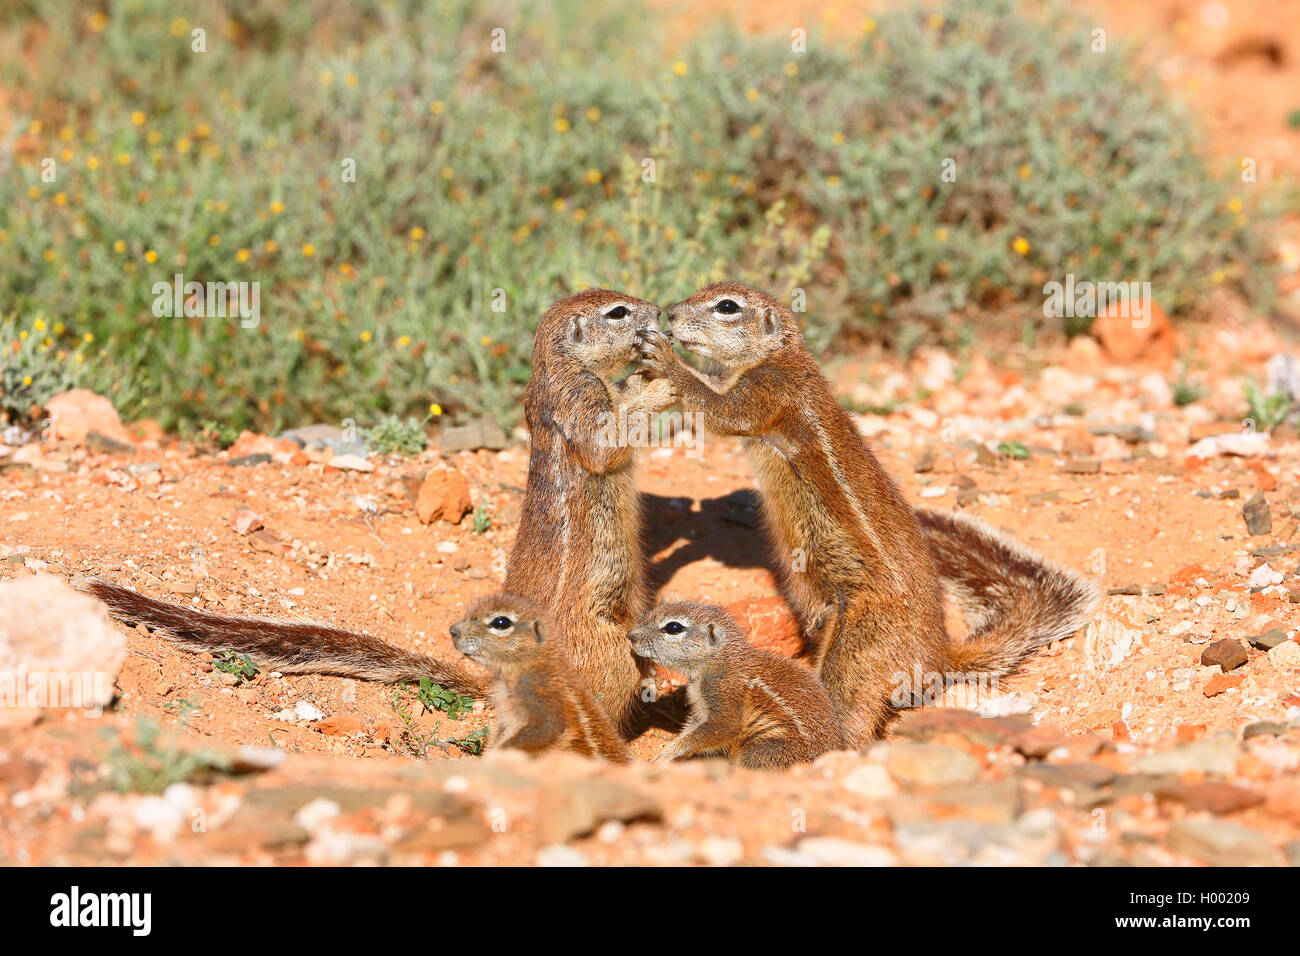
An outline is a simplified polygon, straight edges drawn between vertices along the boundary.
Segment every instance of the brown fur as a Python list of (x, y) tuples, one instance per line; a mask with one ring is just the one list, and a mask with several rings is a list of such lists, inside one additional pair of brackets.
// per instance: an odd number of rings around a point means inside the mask
[[(670, 602), (653, 609), (629, 635), (637, 655), (688, 675), (691, 717), (681, 735), (663, 749), (656, 760), (672, 760), (705, 753), (722, 753), (743, 766), (755, 769), (783, 769), (795, 763), (810, 762), (825, 752), (845, 747), (843, 731), (830, 698), (813, 674), (799, 664), (750, 646), (737, 622), (720, 608), (688, 602)], [(673, 635), (668, 628), (679, 625), (685, 629)]]
[[(495, 681), (491, 695), (497, 719), (489, 744), (494, 748), (515, 748), (534, 754), (555, 748), (618, 762), (628, 762), (633, 758), (622, 738), (570, 664), (560, 646), (551, 617), (540, 606), (525, 598), (503, 593), (479, 599), (451, 629), (455, 647), (493, 672)], [(509, 628), (495, 629), (491, 624), (503, 618), (510, 620)]]
[[(634, 483), (634, 450), (604, 428), (623, 408), (631, 416), (659, 411), (675, 400), (667, 383), (636, 374), (620, 387), (613, 379), (635, 359), (637, 330), (657, 326), (658, 307), (618, 292), (598, 290), (580, 293), (555, 303), (541, 319), (535, 337), (532, 374), (523, 398), (531, 444), (529, 470), (519, 529), (507, 569), (503, 590), (528, 598), (552, 611), (568, 657), (617, 726), (626, 728), (634, 711), (643, 674), (628, 647), (625, 635), (645, 606), (640, 499)], [(610, 320), (606, 314), (621, 305), (630, 311), (626, 318)]]
[(459, 667), (426, 655), (410, 652), (375, 637), (348, 631), (318, 622), (246, 617), (208, 612), (148, 596), (103, 579), (83, 578), (73, 582), (78, 588), (104, 602), (113, 618), (132, 627), (142, 623), (162, 636), (193, 652), (229, 651), (250, 656), (260, 667), (287, 673), (323, 673), (388, 683), (426, 678), (450, 690), (484, 697), (487, 682)]
[[(840, 406), (806, 346), (790, 311), (764, 293), (733, 282), (709, 286), (667, 310), (672, 332), (684, 347), (710, 358), (721, 367), (715, 376), (705, 377), (681, 363), (662, 334), (642, 332), (642, 368), (672, 382), (687, 410), (702, 413), (705, 426), (715, 434), (743, 438), (762, 494), (764, 519), (796, 610), (815, 642), (815, 665), (843, 723), (849, 743), (860, 746), (881, 735), (900, 699), (900, 682), (908, 699), (914, 673), (949, 675), (961, 665), (982, 664), (1004, 670), (1043, 642), (1084, 621), (1095, 592), (1084, 582), (1019, 551), (1017, 565), (1005, 564), (1010, 549), (969, 523), (917, 516), (873, 454), (848, 413)], [(945, 583), (957, 594), (986, 599), (1002, 589), (971, 645), (953, 645), (942, 619)], [(741, 306), (733, 315), (714, 310), (726, 298)]]

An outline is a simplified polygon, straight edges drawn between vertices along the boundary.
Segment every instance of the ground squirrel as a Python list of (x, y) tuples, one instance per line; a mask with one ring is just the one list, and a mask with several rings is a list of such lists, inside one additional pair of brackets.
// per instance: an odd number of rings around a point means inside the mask
[[(848, 413), (840, 406), (806, 346), (791, 312), (767, 294), (738, 283), (710, 285), (667, 310), (671, 332), (683, 347), (718, 363), (714, 375), (699, 374), (677, 358), (668, 339), (655, 328), (641, 331), (640, 364), (651, 375), (671, 381), (687, 411), (702, 413), (704, 426), (715, 434), (743, 438), (762, 497), (765, 523), (783, 569), (786, 589), (815, 646), (815, 667), (837, 709), (849, 742), (858, 747), (879, 736), (897, 706), (906, 706), (938, 675), (943, 684), (969, 679), (969, 671), (1005, 672), (1037, 647), (1070, 634), (1085, 623), (1098, 595), (1094, 585), (1004, 542), (972, 521), (912, 509), (873, 454)], [(971, 617), (972, 633), (963, 642), (951, 642), (944, 625), (943, 592), (945, 586)]]
[(631, 754), (612, 722), (573, 669), (557, 641), (558, 635), (550, 616), (540, 605), (518, 596), (499, 592), (476, 601), (450, 630), (455, 648), (490, 670), (496, 679), (490, 695), (497, 716), (489, 744), (492, 748), (517, 748), (533, 754), (556, 748), (618, 762), (630, 762)]
[(619, 429), (610, 427), (620, 416), (649, 416), (676, 401), (669, 384), (636, 373), (620, 386), (614, 379), (636, 359), (638, 330), (657, 327), (660, 311), (655, 305), (618, 292), (593, 289), (556, 302), (541, 319), (536, 332), (531, 376), (523, 396), (531, 447), (526, 490), (517, 537), (510, 556), (502, 590), (531, 599), (552, 611), (568, 658), (618, 727), (626, 732), (643, 675), (625, 638), (645, 606), (640, 497), (634, 483), (632, 447), (620, 443)]
[(692, 714), (683, 732), (662, 750), (655, 760), (668, 760), (720, 751), (744, 767), (781, 769), (845, 746), (844, 735), (831, 700), (815, 676), (800, 664), (750, 646), (739, 624), (721, 608), (689, 602), (670, 602), (653, 609), (629, 635), (635, 654), (687, 675), (691, 682), (687, 691)]
[(486, 693), (487, 681), (450, 663), (405, 650), (373, 636), (352, 632), (314, 621), (258, 618), (213, 613), (147, 596), (123, 586), (96, 577), (75, 580), (73, 585), (104, 602), (113, 618), (130, 626), (144, 624), (164, 637), (191, 651), (247, 653), (261, 668), (290, 673), (323, 673), (389, 683), (428, 679), (450, 690), (482, 697)]

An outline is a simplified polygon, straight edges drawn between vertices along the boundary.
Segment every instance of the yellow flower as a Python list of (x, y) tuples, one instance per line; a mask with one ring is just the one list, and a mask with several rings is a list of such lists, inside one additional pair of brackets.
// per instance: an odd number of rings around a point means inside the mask
[(934, 235), (935, 239), (941, 242), (946, 241), (949, 234), (947, 229), (943, 227), (935, 228)]
[(123, 152), (118, 154), (117, 159), (118, 164), (123, 166), (130, 165), (132, 158), (128, 153)]
[(1239, 198), (1233, 197), (1228, 202), (1227, 206), (1229, 210), (1234, 213), (1240, 212), (1244, 206)]
[(864, 33), (869, 34), (873, 33), (877, 27), (877, 21), (869, 16), (862, 21), (861, 28)]
[(31, 386), (33, 381), (32, 376), (24, 376), (23, 381), (23, 386)]
[(357, 86), (358, 78), (355, 73), (350, 72), (345, 74), (344, 81), (346, 86), (351, 87)]
[(364, 343), (368, 343), (372, 337), (372, 333), (368, 330), (363, 330), (360, 334), (360, 340)]
[(683, 61), (676, 61), (672, 67), (672, 71), (677, 77), (682, 77), (688, 74), (688, 65)]
[(1018, 167), (1018, 174), (1021, 179), (1028, 179), (1032, 174), (1032, 167), (1027, 164), (1023, 164)]
[(40, 187), (32, 186), (28, 190), (28, 194), (29, 198), (36, 199), (40, 197), (41, 193)]
[(321, 85), (326, 86), (332, 83), (334, 76), (333, 71), (326, 69), (319, 72), (319, 81)]
[(589, 184), (599, 184), (602, 180), (603, 176), (600, 170), (595, 168), (590, 168), (586, 174), (586, 179)]
[(265, 251), (272, 254), (276, 253), (279, 249), (278, 242), (273, 239), (265, 241), (264, 246)]
[(220, 245), (221, 240), (219, 235), (214, 234), (209, 237), (208, 242), (209, 246), (215, 247)]
[(751, 86), (745, 93), (746, 99), (752, 102), (756, 102), (760, 97), (760, 93), (758, 89)]
[(247, 262), (251, 256), (250, 250), (246, 248), (242, 248), (237, 251), (236, 256), (238, 262)]
[(602, 115), (601, 110), (595, 107), (591, 107), (586, 110), (585, 115), (589, 122), (594, 123), (598, 122)]
[(59, 137), (62, 141), (67, 142), (71, 141), (73, 138), (74, 132), (71, 126), (64, 125), (60, 130)]
[(435, 417), (441, 416), (443, 413), (441, 406), (436, 403), (430, 404), (430, 414)]
[(105, 30), (109, 21), (107, 15), (100, 11), (97, 11), (89, 16), (86, 21), (88, 28), (93, 32), (99, 33)]
[(277, 200), (271, 203), (269, 207), (272, 214), (278, 215), (282, 213), (284, 209), (284, 205), (281, 201)]
[(449, 166), (445, 166), (441, 168), (440, 173), (441, 177), (446, 180), (450, 180), (454, 178), (455, 173), (453, 168)]
[(61, 206), (66, 205), (67, 201), (66, 193), (60, 192), (55, 195), (54, 200), (57, 205)]
[(831, 175), (827, 177), (827, 183), (829, 187), (836, 188), (840, 185), (841, 181), (837, 175)]
[(142, 111), (136, 110), (131, 115), (131, 122), (136, 126), (142, 126), (146, 121), (146, 116)]
[(846, 139), (844, 133), (838, 131), (832, 134), (831, 139), (833, 145), (843, 145)]
[(424, 236), (425, 232), (422, 228), (417, 226), (412, 228), (409, 232), (410, 239), (417, 241), (421, 240)]
[(483, 335), (480, 339), (480, 345), (483, 347), (487, 347), (491, 345), (493, 340), (489, 335)]
[(552, 206), (555, 211), (564, 211), (567, 207), (567, 201), (563, 198), (558, 198), (553, 201)]
[(399, 337), (398, 342), (399, 346), (404, 347), (409, 346), (411, 340), (409, 336), (404, 335)]
[(554, 122), (554, 129), (560, 133), (566, 133), (570, 128), (570, 122), (564, 117), (559, 117)]
[(43, 255), (45, 260), (51, 262), (55, 260), (56, 256), (55, 251), (51, 248), (46, 249)]
[(188, 138), (182, 137), (176, 141), (175, 148), (180, 153), (187, 153), (190, 149), (192, 144)]
[(1211, 280), (1216, 284), (1222, 283), (1226, 277), (1224, 270), (1220, 269), (1216, 269), (1211, 274)]
[(44, 331), (46, 327), (46, 324), (44, 320), (39, 318), (34, 321), (33, 326), (35, 331)]
[(445, 109), (445, 103), (440, 100), (435, 100), (430, 103), (430, 110), (433, 115), (441, 115)]
[(146, 138), (147, 142), (151, 145), (156, 145), (162, 141), (163, 137), (162, 133), (157, 130), (151, 130), (147, 133)]
[(181, 36), (187, 32), (188, 28), (188, 22), (182, 18), (176, 18), (171, 21), (169, 29), (172, 36)]
[(159, 257), (155, 250), (150, 249), (145, 252), (145, 257), (146, 261), (152, 264), (157, 262)]
[(942, 15), (936, 13), (930, 15), (927, 20), (927, 25), (933, 30), (940, 30), (946, 21)]
[(83, 335), (83, 341), (87, 344), (94, 342), (94, 337), (93, 333), (88, 332)]
[(29, 333), (25, 330), (20, 330), (19, 334), (20, 340), (25, 340), (29, 337)]
[(309, 258), (314, 256), (316, 250), (313, 244), (307, 243), (301, 247), (302, 256)]
[(792, 62), (784, 64), (783, 73), (790, 78), (798, 74), (798, 65)]
[(199, 138), (205, 138), (209, 137), (211, 133), (211, 126), (205, 122), (200, 122), (195, 129), (195, 135)]
[(98, 158), (94, 156), (89, 156), (86, 162), (87, 169), (93, 171), (99, 169), (100, 162)]
[(1024, 237), (1017, 237), (1013, 243), (1013, 247), (1016, 253), (1022, 256), (1026, 256), (1030, 249), (1030, 245)]
[(65, 162), (68, 162), (72, 160), (75, 154), (73, 150), (69, 148), (64, 148), (60, 153), (60, 159)]
[(750, 138), (755, 139), (761, 138), (763, 134), (763, 127), (756, 124), (751, 126), (748, 132)]

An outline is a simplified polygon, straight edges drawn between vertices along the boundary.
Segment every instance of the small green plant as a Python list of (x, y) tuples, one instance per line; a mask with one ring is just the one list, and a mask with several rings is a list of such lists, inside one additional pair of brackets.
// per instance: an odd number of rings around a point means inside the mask
[(259, 668), (253, 660), (246, 654), (238, 655), (231, 651), (224, 651), (213, 663), (214, 669), (236, 676), (241, 685), (250, 681), (259, 672)]
[(163, 709), (175, 714), (182, 725), (187, 725), (191, 715), (200, 710), (202, 705), (187, 698), (179, 698), (168, 701), (163, 704)]
[(201, 435), (221, 449), (225, 449), (234, 444), (240, 433), (240, 429), (230, 424), (208, 419), (201, 424)]
[(1268, 431), (1284, 421), (1292, 412), (1292, 401), (1284, 394), (1265, 395), (1253, 381), (1245, 383), (1244, 390), (1247, 406), (1246, 418), (1253, 423), (1255, 430)]
[(491, 528), (493, 520), (492, 516), (488, 510), (484, 501), (480, 500), (474, 512), (472, 520), (472, 529), (474, 534), (482, 534)]
[(426, 678), (420, 678), (415, 694), (416, 698), (428, 709), (444, 712), (453, 719), (458, 719), (464, 714), (472, 710), (473, 698), (448, 690)]
[(82, 384), (88, 378), (87, 355), (88, 339), (76, 340), (62, 322), (50, 322), (39, 316), (28, 323), (20, 322), (16, 316), (0, 317), (0, 420), (21, 425), (39, 425), (32, 415), (54, 395)]
[(1030, 454), (1029, 450), (1022, 442), (1014, 440), (1007, 440), (999, 443), (996, 450), (1000, 454), (1006, 457), (1014, 459), (1021, 460), (1029, 458)]
[(428, 439), (423, 423), (414, 418), (403, 419), (397, 416), (387, 416), (379, 421), (375, 426), (365, 431), (364, 438), (371, 449), (383, 455), (397, 454), (410, 457), (420, 454), (428, 445)]
[(487, 739), (487, 727), (480, 727), (463, 738), (449, 738), (446, 742), (459, 748), (466, 753), (475, 756), (481, 754)]
[(1300, 129), (1300, 107), (1289, 112), (1287, 116), (1287, 125), (1293, 129)]
[(208, 749), (186, 750), (174, 739), (163, 742), (160, 725), (150, 719), (142, 717), (137, 720), (134, 740), (118, 737), (106, 760), (113, 785), (121, 792), (160, 793), (173, 783), (185, 782), (226, 770), (228, 763), (221, 755)]
[(1201, 386), (1190, 381), (1186, 377), (1182, 377), (1172, 385), (1172, 397), (1176, 406), (1183, 407), (1193, 404), (1203, 398), (1206, 390)]

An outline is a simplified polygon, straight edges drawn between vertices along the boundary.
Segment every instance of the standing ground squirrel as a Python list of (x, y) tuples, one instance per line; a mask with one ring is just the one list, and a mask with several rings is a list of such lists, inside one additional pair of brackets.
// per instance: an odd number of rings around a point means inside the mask
[(577, 674), (556, 641), (558, 635), (548, 614), (533, 601), (501, 592), (477, 600), (450, 629), (455, 648), (490, 670), (496, 679), (491, 694), (496, 723), (488, 744), (494, 748), (516, 748), (535, 754), (553, 748), (569, 750), (584, 756), (595, 756), (621, 763), (633, 759), (624, 741)]
[(687, 692), (692, 714), (683, 732), (662, 750), (655, 760), (668, 760), (720, 751), (744, 767), (782, 769), (846, 746), (842, 729), (827, 691), (804, 666), (751, 646), (737, 622), (720, 608), (689, 602), (670, 602), (653, 609), (629, 635), (635, 654), (685, 674), (691, 681)]
[(657, 326), (659, 310), (655, 305), (617, 292), (593, 289), (556, 302), (541, 319), (536, 332), (531, 376), (523, 396), (531, 447), (526, 491), (516, 538), (502, 588), (551, 610), (569, 659), (618, 727), (626, 729), (636, 704), (642, 674), (625, 637), (645, 607), (644, 562), (641, 546), (641, 503), (633, 478), (634, 449), (619, 442), (618, 417), (648, 415), (671, 405), (676, 399), (666, 381), (650, 381), (636, 372), (620, 387), (613, 379), (637, 358), (637, 331)]
[(289, 673), (323, 673), (389, 683), (428, 679), (450, 690), (482, 697), (486, 690), (486, 681), (461, 668), (429, 656), (410, 652), (372, 636), (348, 631), (326, 624), (305, 620), (282, 620), (212, 613), (144, 595), (123, 586), (96, 578), (82, 578), (73, 582), (76, 587), (106, 603), (111, 617), (132, 627), (142, 623), (182, 647), (195, 652), (229, 651), (249, 655), (261, 668)]
[[(849, 414), (840, 406), (806, 346), (790, 311), (763, 292), (733, 282), (708, 286), (667, 310), (671, 331), (682, 346), (719, 364), (716, 376), (698, 374), (676, 357), (667, 338), (655, 328), (641, 332), (641, 366), (657, 378), (669, 379), (687, 411), (703, 414), (704, 426), (715, 434), (743, 438), (762, 497), (764, 519), (796, 611), (816, 640), (815, 668), (834, 702), (850, 744), (859, 747), (880, 735), (896, 706), (907, 706), (936, 676), (945, 684), (969, 678), (972, 671), (1004, 673), (1039, 646), (1071, 634), (1085, 623), (1098, 596), (1093, 584), (1001, 540), (975, 523), (955, 517), (914, 511), (872, 453)], [(952, 642), (944, 625), (942, 588), (946, 587), (972, 617), (972, 634), (963, 642)]]

